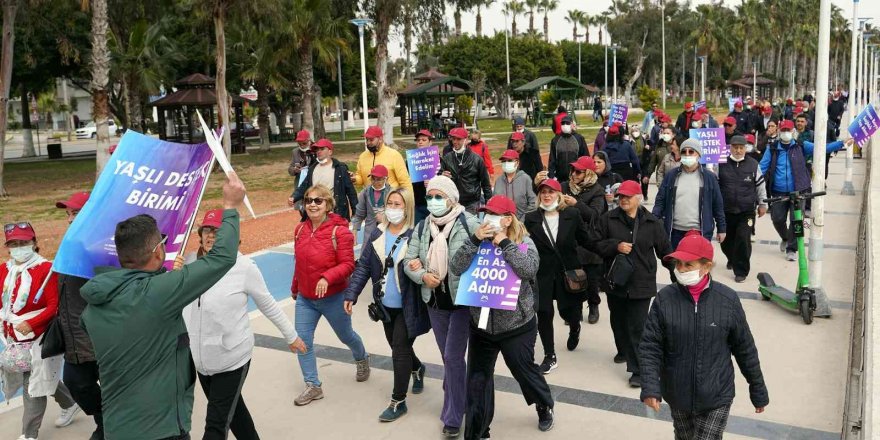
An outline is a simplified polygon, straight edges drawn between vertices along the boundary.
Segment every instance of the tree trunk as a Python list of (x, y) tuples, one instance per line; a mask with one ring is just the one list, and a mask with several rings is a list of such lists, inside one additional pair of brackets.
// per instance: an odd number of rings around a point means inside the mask
[[(225, 23), (227, 10), (228, 0), (216, 0), (213, 11), (213, 20), (215, 29), (216, 48), (216, 75), (215, 86), (217, 99), (218, 117), (218, 124), (226, 128), (223, 132), (223, 137), (222, 141), (225, 154), (231, 159), (231, 133), (229, 120), (230, 114), (230, 101), (226, 87), (226, 56), (225, 33)], [(240, 131), (245, 127), (238, 127)]]
[(476, 21), (476, 36), (481, 38), (482, 34), (482, 21), (481, 10), (479, 6), (478, 6), (477, 10)]
[(462, 23), (461, 16), (461, 12), (460, 10), (457, 6), (454, 12), (454, 16), (455, 36), (460, 36), (461, 34)]
[(23, 151), (21, 157), (32, 157), (36, 156), (36, 150), (35, 152), (30, 116), (31, 116), (29, 104), (28, 93), (23, 84), (21, 87), (21, 101), (22, 131)]
[(131, 94), (129, 88), (129, 82), (128, 78), (124, 78), (121, 82), (123, 103), (124, 112), (123, 113), (123, 117), (120, 122), (122, 127), (126, 129), (130, 129), (132, 124)]
[(91, 71), (92, 76), (90, 86), (93, 99), (93, 117), (96, 127), (96, 156), (97, 174), (99, 175), (109, 159), (109, 149), (110, 137), (108, 121), (110, 116), (109, 107), (109, 94), (108, 89), (110, 65), (110, 54), (108, 46), (108, 13), (106, 0), (91, 0), (92, 14), (92, 23), (91, 38), (92, 48)]
[(307, 130), (313, 134), (315, 130), (313, 112), (314, 102), (312, 94), (314, 86), (313, 65), (313, 58), (311, 45), (307, 43), (301, 46), (299, 51), (300, 70), (299, 75), (302, 86), (300, 90), (302, 94), (301, 99), (302, 108), (301, 121), (302, 129)]
[[(408, 85), (412, 83), (411, 55), (412, 51), (412, 39), (413, 27), (412, 22), (413, 18), (412, 15), (408, 15), (404, 24), (404, 45), (406, 68), (405, 72), (406, 84)], [(344, 114), (340, 108), (340, 117), (344, 119)]]
[[(391, 23), (390, 18), (380, 16), (375, 29), (377, 42), (375, 58), (376, 78), (376, 88), (378, 92), (378, 126), (383, 129), (384, 137), (384, 142), (388, 145), (393, 144), (393, 125), (394, 111), (397, 98), (393, 85), (389, 84), (387, 71), (388, 57), (388, 40)], [(367, 109), (364, 109), (366, 115)]]
[(516, 22), (516, 18), (514, 15), (512, 22), (512, 35), (514, 38), (517, 34), (517, 27)]
[(646, 29), (643, 34), (643, 40), (636, 56), (637, 61), (634, 73), (633, 74), (628, 81), (625, 87), (624, 95), (627, 103), (631, 103), (631, 97), (632, 87), (640, 77), (646, 56), (643, 55), (648, 33)]
[(534, 30), (534, 11), (530, 12), (529, 25), (529, 32), (535, 31)]
[(576, 44), (578, 39), (577, 32), (577, 27), (576, 23), (573, 27), (573, 40)]
[(751, 63), (750, 64), (749, 57), (749, 38), (744, 38), (743, 59), (743, 74), (750, 71), (749, 67)]
[(257, 82), (256, 87), (258, 94), (258, 121), (260, 136), (260, 151), (269, 151), (270, 147), (270, 141), (269, 102), (269, 96), (270, 94), (268, 85), (262, 82)]
[(313, 87), (313, 118), (315, 130), (315, 139), (318, 139), (326, 137), (326, 130), (324, 124), (322, 101), (322, 90), (316, 83)]
[(3, 15), (2, 32), (2, 49), (0, 49), (0, 198), (6, 198), (8, 195), (3, 182), (4, 170), (6, 137), (8, 125), (8, 105), (11, 82), (14, 42), (14, 26), (18, 4), (18, 0), (4, 0), (2, 6)]
[(544, 17), (544, 21), (543, 25), (544, 29), (544, 38), (545, 42), (549, 42), (549, 22), (548, 17), (545, 13)]

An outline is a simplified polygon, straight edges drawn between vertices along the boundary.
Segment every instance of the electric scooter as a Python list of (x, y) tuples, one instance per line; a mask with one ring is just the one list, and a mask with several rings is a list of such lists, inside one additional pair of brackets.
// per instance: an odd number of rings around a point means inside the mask
[(813, 320), (814, 311), (817, 307), (815, 290), (809, 287), (809, 273), (807, 255), (804, 242), (804, 229), (803, 212), (801, 206), (802, 202), (812, 198), (826, 195), (825, 191), (806, 194), (793, 192), (788, 195), (765, 199), (765, 203), (771, 204), (787, 201), (792, 203), (794, 220), (792, 226), (794, 236), (797, 241), (799, 274), (795, 293), (776, 284), (770, 274), (763, 272), (757, 275), (760, 284), (759, 288), (762, 299), (772, 301), (779, 305), (783, 308), (800, 314), (805, 324), (810, 325)]

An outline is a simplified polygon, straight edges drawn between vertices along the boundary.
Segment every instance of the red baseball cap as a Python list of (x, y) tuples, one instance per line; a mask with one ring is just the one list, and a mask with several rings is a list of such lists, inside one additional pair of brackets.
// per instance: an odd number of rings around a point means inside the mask
[(457, 127), (452, 129), (448, 132), (448, 137), (453, 138), (464, 139), (468, 139), (469, 135), (467, 130), (461, 127)]
[(117, 148), (118, 144), (114, 144), (110, 146), (108, 150), (109, 154), (113, 154)]
[(386, 178), (388, 177), (388, 170), (385, 166), (381, 165), (375, 165), (370, 172), (369, 177)]
[(790, 131), (794, 130), (794, 125), (793, 121), (789, 120), (783, 120), (779, 125), (779, 130), (782, 131)]
[(523, 133), (517, 132), (513, 132), (510, 137), (510, 139), (514, 141), (521, 140), (525, 140), (525, 137)]
[(17, 240), (28, 241), (35, 240), (36, 236), (32, 226), (27, 222), (18, 222), (5, 225), (4, 229), (5, 235), (5, 242), (7, 245), (10, 241)]
[(663, 123), (671, 123), (672, 121), (670, 116), (665, 114), (660, 118), (660, 122)]
[(382, 129), (378, 126), (370, 126), (366, 131), (363, 136), (365, 138), (370, 139), (379, 138), (383, 137), (383, 133)]
[(574, 162), (570, 164), (572, 168), (582, 171), (589, 169), (589, 170), (596, 171), (596, 166), (594, 160), (589, 156), (581, 156)]
[(309, 141), (311, 137), (309, 131), (305, 130), (298, 131), (295, 140), (297, 142), (305, 142)]
[(328, 139), (324, 138), (317, 140), (314, 144), (312, 144), (311, 148), (329, 148), (327, 149), (333, 150), (333, 144)]
[(430, 131), (426, 129), (423, 129), (416, 133), (415, 137), (417, 138), (420, 136), (425, 136), (429, 138), (430, 139), (434, 139), (434, 137)]
[(737, 107), (741, 107), (739, 108), (743, 107), (743, 103), (740, 101), (736, 101), (734, 104), (735, 109)]
[(85, 205), (89, 198), (89, 192), (77, 192), (70, 196), (67, 200), (61, 201), (56, 202), (56, 208), (63, 209), (80, 210)]
[(791, 104), (793, 103), (793, 99), (791, 98), (787, 98), (786, 102), (788, 103), (786, 104)]
[(746, 141), (750, 144), (754, 144), (756, 140), (754, 135), (750, 134), (746, 134), (745, 137)]
[(608, 134), (614, 136), (621, 134), (620, 133), (620, 125), (617, 123), (613, 124), (608, 130)]
[(686, 110), (692, 110), (694, 105), (694, 103), (690, 101), (689, 101), (685, 103), (684, 108)]
[(728, 116), (724, 121), (724, 125), (728, 125), (735, 126), (737, 125), (737, 122), (735, 118), (731, 116)]
[(554, 190), (554, 191), (561, 192), (562, 190), (560, 183), (555, 179), (545, 179), (538, 187), (539, 192), (541, 188), (546, 186), (547, 187)]
[(201, 227), (207, 227), (220, 228), (222, 223), (223, 215), (223, 209), (216, 209), (207, 211), (201, 223)]
[(676, 260), (684, 262), (688, 262), (704, 258), (712, 261), (714, 257), (714, 249), (710, 241), (703, 237), (699, 230), (690, 230), (681, 240), (676, 250), (662, 259), (665, 261)]
[(641, 185), (637, 182), (633, 180), (626, 180), (620, 184), (617, 190), (617, 194), (627, 196), (633, 196), (642, 194)]
[(504, 151), (504, 152), (500, 157), (500, 159), (505, 160), (519, 160), (519, 154), (516, 150), (510, 149), (509, 149)]
[(511, 199), (503, 195), (495, 195), (488, 200), (485, 206), (480, 208), (479, 211), (483, 212), (487, 212), (498, 215), (515, 215), (517, 210), (516, 205)]
[(764, 115), (768, 115), (772, 114), (772, 107), (768, 106), (766, 106), (762, 108), (762, 112)]

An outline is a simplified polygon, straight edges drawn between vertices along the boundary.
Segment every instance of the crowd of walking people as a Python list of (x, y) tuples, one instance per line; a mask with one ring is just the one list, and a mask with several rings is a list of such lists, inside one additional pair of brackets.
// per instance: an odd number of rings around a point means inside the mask
[[(443, 363), (441, 434), (449, 438), (488, 439), (495, 409), (493, 372), (500, 352), (528, 405), (535, 405), (540, 432), (554, 427), (554, 399), (545, 376), (558, 368), (554, 320), (557, 313), (568, 329), (566, 350), (577, 350), (584, 322), (597, 325), (604, 291), (616, 354), (609, 362), (626, 365), (629, 386), (641, 389), (641, 401), (658, 411), (664, 399), (671, 407), (676, 439), (721, 439), (734, 395), (733, 356), (749, 384), (750, 400), (759, 414), (770, 403), (755, 344), (736, 291), (712, 278), (715, 257), (712, 240), (717, 240), (738, 283), (749, 277), (754, 220), (768, 212), (790, 260), (795, 244), (789, 220), (793, 207), (780, 203), (767, 207), (766, 196), (809, 190), (812, 155), (812, 103), (807, 99), (796, 114), (761, 102), (740, 104), (724, 120), (730, 152), (725, 163), (711, 168), (702, 164), (703, 148), (688, 130), (709, 125), (708, 113), (688, 102), (676, 123), (655, 104), (645, 125), (606, 124), (600, 132), (602, 142), (587, 143), (569, 113), (556, 118), (546, 168), (537, 138), (517, 117), (496, 177), (493, 158), (478, 131), (451, 128), (436, 177), (413, 183), (401, 153), (384, 143), (382, 129), (374, 126), (364, 132), (366, 147), (353, 171), (333, 156), (333, 142), (299, 131), (288, 171), (296, 183), (287, 203), (301, 211), (302, 221), (292, 228), (295, 264), (289, 292), (295, 301), (294, 316), (286, 316), (273, 298), (255, 262), (239, 252), (239, 208), (246, 190), (234, 173), (223, 188), (223, 209), (209, 210), (197, 225), (198, 250), (175, 259), (174, 270), (164, 271), (166, 235), (149, 215), (138, 215), (117, 224), (114, 238), (120, 267), (98, 269), (91, 280), (51, 272), (52, 263), (40, 256), (35, 227), (27, 222), (12, 222), (4, 227), (8, 261), (0, 267), (3, 286), (0, 309), (5, 347), (0, 357), (3, 390), (7, 398), (22, 389), (24, 407), (20, 440), (37, 439), (49, 396), (63, 409), (55, 425), (66, 427), (80, 410), (94, 418), (96, 428), (90, 439), (190, 439), (194, 387), (197, 379), (208, 401), (203, 439), (260, 438), (241, 393), (255, 346), (246, 304), (251, 299), (297, 355), (305, 388), (291, 403), (300, 407), (324, 398), (315, 351), (315, 331), (323, 317), (351, 354), (356, 382), (370, 380), (370, 353), (351, 321), (355, 312), (381, 324), (391, 352), (393, 383), (387, 407), (377, 411), (380, 422), (394, 422), (408, 413), (407, 395), (426, 392), (426, 366), (413, 349), (415, 340), (431, 330)], [(483, 318), (481, 308), (461, 305), (457, 299), (462, 276), (487, 242), (522, 281), (514, 310), (493, 309)], [(89, 193), (78, 193), (57, 204), (72, 222), (88, 200)], [(657, 270), (668, 269), (673, 283), (657, 291)], [(432, 147), (433, 135), (424, 130), (415, 135), (417, 147)], [(49, 338), (57, 333), (64, 347), (45, 357)], [(651, 184), (658, 186), (652, 211), (644, 207)], [(828, 143), (829, 154), (842, 149), (850, 141)], [(544, 358), (536, 363), (535, 348), (539, 338)], [(359, 256), (354, 253), (358, 234), (364, 238)]]

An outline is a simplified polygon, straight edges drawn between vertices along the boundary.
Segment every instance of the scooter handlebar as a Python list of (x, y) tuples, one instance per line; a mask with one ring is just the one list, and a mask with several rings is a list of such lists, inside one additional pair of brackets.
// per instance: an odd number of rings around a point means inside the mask
[(764, 199), (763, 202), (767, 204), (772, 204), (783, 201), (796, 199), (797, 200), (804, 200), (826, 195), (828, 193), (825, 191), (816, 192), (807, 194), (793, 194), (789, 195), (772, 197)]

